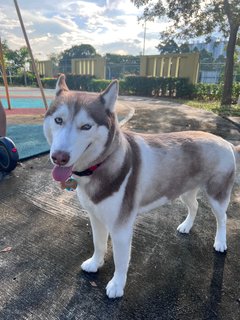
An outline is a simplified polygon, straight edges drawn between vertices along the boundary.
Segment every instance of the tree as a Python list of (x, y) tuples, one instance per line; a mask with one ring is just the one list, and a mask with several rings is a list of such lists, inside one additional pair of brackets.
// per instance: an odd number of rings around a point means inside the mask
[(4, 58), (6, 66), (7, 71), (9, 71), (15, 74), (17, 74), (25, 70), (26, 64), (26, 63), (30, 62), (30, 56), (27, 47), (22, 47), (19, 49), (15, 50), (11, 50), (8, 46), (7, 42), (3, 41), (2, 45), (3, 49)]
[(179, 53), (179, 48), (176, 42), (172, 39), (171, 39), (164, 42), (163, 43), (158, 45), (157, 48), (161, 54), (172, 53)]
[(12, 50), (8, 48), (7, 49), (5, 53), (5, 55), (7, 62), (7, 69), (10, 69), (12, 73), (16, 74), (23, 71), (25, 72), (25, 69), (26, 63), (30, 62), (30, 58), (29, 53), (27, 47), (23, 47), (17, 50)]
[(203, 63), (213, 63), (214, 61), (214, 59), (212, 53), (206, 50), (207, 49), (202, 49), (200, 52), (200, 62)]
[(184, 43), (180, 45), (179, 48), (179, 53), (189, 53), (190, 51), (190, 49), (188, 43)]
[(84, 58), (87, 58), (92, 57), (96, 55), (96, 51), (95, 48), (88, 44), (80, 44), (82, 45), (77, 45), (73, 46), (69, 49), (66, 50), (61, 54), (61, 58), (64, 59)]
[(4, 57), (5, 57), (5, 51), (6, 53), (9, 49), (8, 45), (6, 40), (4, 40), (0, 39), (1, 41), (2, 48)]
[(220, 55), (215, 59), (215, 63), (221, 64), (225, 64), (226, 62), (226, 57), (224, 55)]
[(59, 66), (62, 72), (69, 73), (71, 72), (71, 59), (90, 58), (97, 56), (99, 56), (96, 52), (95, 48), (92, 46), (88, 44), (83, 44), (79, 45), (76, 45), (71, 47), (71, 48), (64, 51), (60, 54)]
[(138, 7), (145, 6), (143, 16), (144, 20), (152, 20), (155, 18), (167, 17), (171, 24), (166, 30), (167, 31), (161, 33), (162, 38), (167, 39), (172, 39), (174, 38), (187, 39), (205, 35), (208, 37), (215, 31), (221, 32), (226, 37), (228, 37), (228, 41), (226, 53), (226, 60), (224, 76), (224, 85), (221, 103), (223, 105), (227, 105), (231, 104), (233, 78), (234, 58), (234, 52), (237, 40), (237, 37), (240, 25), (240, 0), (210, 0), (212, 1), (202, 0), (187, 1), (185, 0), (171, 0), (167, 1), (161, 0), (131, 0)]
[(106, 57), (106, 59), (107, 63), (112, 64), (112, 63), (127, 64), (135, 64), (139, 65), (140, 63), (140, 58), (139, 56), (127, 55), (123, 55), (107, 53), (105, 57)]
[(48, 56), (49, 60), (53, 62), (52, 63), (55, 65), (58, 65), (60, 57), (59, 58), (59, 54), (55, 53), (50, 53)]
[(106, 59), (107, 79), (118, 78), (118, 79), (130, 74), (139, 74), (140, 70), (140, 58), (139, 56), (127, 55), (123, 55), (107, 53), (105, 57)]

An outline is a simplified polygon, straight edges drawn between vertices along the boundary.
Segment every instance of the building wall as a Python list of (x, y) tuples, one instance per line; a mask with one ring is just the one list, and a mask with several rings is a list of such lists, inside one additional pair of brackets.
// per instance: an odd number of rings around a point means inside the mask
[(143, 76), (169, 77), (173, 77), (188, 78), (191, 83), (195, 83), (198, 81), (199, 59), (199, 53), (188, 53), (184, 54), (168, 54), (160, 55), (140, 56), (140, 75)]
[[(96, 57), (98, 58), (80, 59), (72, 59), (71, 62), (71, 74), (90, 75), (94, 75), (96, 78), (105, 79), (106, 69), (106, 64), (105, 59), (101, 57)], [(52, 77), (57, 75), (58, 71), (53, 69), (55, 68), (54, 67), (52, 61), (49, 60), (45, 61), (37, 61), (36, 64), (39, 74), (45, 77)]]
[(92, 75), (96, 77), (96, 78), (105, 79), (106, 69), (106, 64), (105, 59), (101, 57), (96, 57), (98, 58), (80, 59), (73, 59), (71, 60), (72, 66), (72, 74), (88, 75)]
[(48, 60), (44, 61), (37, 61), (36, 63), (36, 67), (40, 75), (46, 77), (53, 77), (53, 65), (52, 61)]

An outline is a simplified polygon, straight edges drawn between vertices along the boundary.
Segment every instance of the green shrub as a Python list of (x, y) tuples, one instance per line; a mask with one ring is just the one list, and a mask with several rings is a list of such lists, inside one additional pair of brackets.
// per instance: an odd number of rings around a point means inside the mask
[(209, 101), (220, 100), (222, 95), (222, 88), (223, 88), (222, 84), (213, 84), (199, 83), (194, 85), (194, 98), (196, 98), (198, 100), (204, 100)]
[[(193, 97), (198, 100), (213, 101), (220, 101), (222, 96), (223, 90), (223, 83), (217, 84), (213, 84), (199, 83), (194, 85), (194, 92)], [(232, 97), (233, 103), (236, 103), (240, 94), (240, 83), (236, 82), (233, 83), (232, 92)]]
[[(87, 75), (73, 75), (69, 74), (67, 75), (66, 76), (66, 83), (69, 89), (72, 90), (91, 91), (91, 83), (94, 78), (93, 76)], [(48, 88), (53, 89), (57, 86), (56, 85), (57, 78), (43, 78), (41, 80), (43, 84), (44, 88)]]
[(109, 84), (110, 84), (111, 80), (94, 79), (92, 79), (90, 84), (89, 87), (89, 91), (96, 92), (100, 92), (106, 89)]
[(153, 93), (154, 96), (165, 96), (167, 95), (167, 91), (168, 83), (167, 85), (168, 80), (167, 79), (169, 78), (158, 77), (160, 78), (155, 78), (155, 85)]
[(127, 76), (124, 81), (125, 81), (125, 89), (127, 89), (127, 93), (131, 95), (150, 96), (152, 96), (153, 92), (156, 87), (156, 78), (154, 77), (133, 76)]
[[(209, 84), (201, 83), (193, 84), (189, 83), (188, 79), (182, 78), (145, 77), (141, 76), (128, 76), (123, 80), (119, 80), (119, 90), (120, 94), (125, 95), (154, 96), (159, 97), (159, 96), (166, 97), (187, 98), (208, 101), (220, 101), (223, 90), (223, 84)], [(101, 92), (108, 86), (111, 81), (109, 80), (97, 79), (93, 76), (89, 75), (72, 75), (70, 74), (66, 76), (66, 82), (70, 90), (77, 90), (97, 92)], [(12, 82), (11, 84), (8, 76), (8, 83), (16, 86), (20, 86), (24, 85), (24, 75), (19, 75), (17, 76), (11, 76)], [(43, 78), (42, 81), (44, 88), (55, 88), (57, 79), (55, 78)], [(240, 92), (240, 83), (234, 81), (232, 91), (233, 102), (237, 102)], [(36, 85), (36, 80), (34, 75), (28, 72), (26, 75), (28, 85)], [(3, 80), (0, 76), (0, 84), (3, 85)]]
[(235, 103), (237, 102), (240, 95), (240, 82), (235, 82), (233, 83), (232, 94), (233, 102)]
[(125, 80), (119, 80), (119, 93), (122, 95), (126, 95), (128, 94), (128, 90), (127, 89)]
[(94, 80), (94, 76), (88, 75), (73, 75), (69, 74), (67, 75), (66, 76), (66, 82), (70, 90), (76, 90), (87, 91), (91, 91), (91, 83), (93, 78)]
[(43, 78), (41, 79), (43, 87), (49, 89), (55, 89), (57, 80), (56, 78)]
[(131, 95), (149, 96), (153, 96), (180, 97), (191, 97), (193, 94), (193, 85), (189, 83), (188, 79), (180, 78), (175, 78), (151, 77), (133, 76), (125, 77), (124, 92)]
[[(33, 84), (35, 87), (37, 82), (35, 77), (32, 73), (28, 72), (27, 72), (25, 76), (24, 78), (24, 74), (17, 75), (15, 76), (7, 77), (7, 80), (9, 85), (18, 86), (24, 86), (25, 84), (25, 78), (26, 76), (26, 83), (28, 86), (32, 86)], [(0, 83), (2, 86), (4, 82), (2, 77), (0, 77)]]
[(179, 98), (192, 98), (194, 93), (194, 85), (190, 83), (189, 84), (189, 80), (185, 78), (177, 78), (176, 81), (176, 85), (175, 83), (176, 89), (176, 97)]

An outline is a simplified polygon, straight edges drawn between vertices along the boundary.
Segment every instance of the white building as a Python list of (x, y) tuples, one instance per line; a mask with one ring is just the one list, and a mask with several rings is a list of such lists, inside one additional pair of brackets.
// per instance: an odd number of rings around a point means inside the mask
[(211, 41), (209, 43), (197, 41), (188, 44), (191, 51), (196, 47), (200, 51), (203, 49), (207, 50), (208, 52), (212, 53), (214, 59), (217, 59), (220, 55), (224, 55), (222, 56), (226, 57), (226, 51), (227, 41), (225, 40), (214, 37), (213, 37)]

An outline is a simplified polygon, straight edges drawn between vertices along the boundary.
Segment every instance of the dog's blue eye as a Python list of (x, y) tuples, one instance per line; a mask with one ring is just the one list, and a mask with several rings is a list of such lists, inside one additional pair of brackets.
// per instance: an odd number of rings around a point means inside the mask
[(80, 127), (82, 128), (79, 129), (83, 130), (87, 130), (86, 131), (91, 129), (93, 127), (89, 124), (86, 124)]
[(57, 117), (54, 119), (56, 124), (61, 125), (63, 124), (63, 119), (59, 117)]

